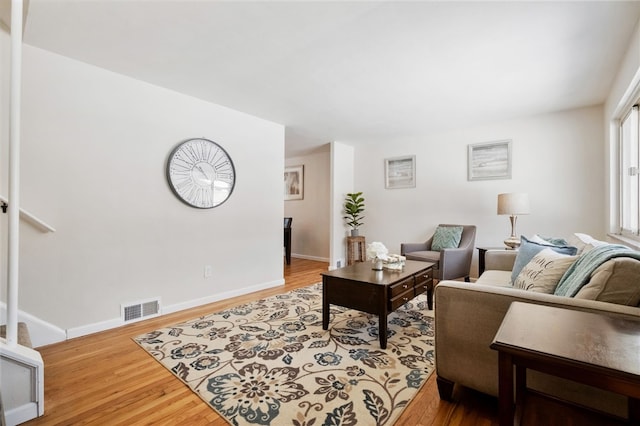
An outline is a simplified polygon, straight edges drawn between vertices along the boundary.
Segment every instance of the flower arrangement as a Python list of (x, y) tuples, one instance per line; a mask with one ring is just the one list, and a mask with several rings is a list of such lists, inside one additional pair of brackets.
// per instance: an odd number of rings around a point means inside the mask
[(383, 243), (379, 242), (373, 242), (368, 244), (366, 254), (367, 252), (367, 258), (374, 261), (379, 259), (380, 260), (386, 260), (388, 256), (388, 250)]
[(383, 261), (387, 259), (388, 249), (380, 242), (371, 242), (367, 247), (367, 258), (373, 261), (374, 265), (372, 269), (378, 271), (382, 271), (383, 267)]
[(404, 267), (405, 257), (395, 254), (389, 254), (387, 248), (380, 242), (373, 242), (368, 244), (366, 252), (367, 256), (367, 259), (371, 260), (374, 264), (373, 270), (382, 270), (384, 265), (387, 269), (400, 270)]

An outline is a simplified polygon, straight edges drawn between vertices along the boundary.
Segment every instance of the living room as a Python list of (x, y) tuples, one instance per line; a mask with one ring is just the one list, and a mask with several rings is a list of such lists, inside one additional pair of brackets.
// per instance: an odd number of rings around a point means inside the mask
[[(39, 346), (121, 326), (121, 304), (158, 298), (165, 314), (284, 284), (282, 261), (282, 216), (292, 216), (294, 257), (328, 262), (332, 267), (345, 260), (344, 237), (347, 231), (340, 211), (345, 192), (362, 191), (366, 198), (365, 224), (360, 231), (370, 241), (381, 241), (395, 253), (402, 242), (424, 240), (439, 223), (475, 224), (478, 228), (476, 245), (498, 245), (509, 233), (508, 218), (496, 214), (496, 195), (505, 192), (528, 192), (531, 202), (531, 214), (519, 218), (519, 233), (564, 236), (583, 231), (603, 240), (613, 231), (616, 215), (612, 190), (616, 179), (610, 126), (640, 67), (637, 53), (640, 33), (636, 25), (640, 10), (630, 2), (601, 18), (614, 20), (620, 42), (598, 71), (606, 79), (586, 99), (570, 79), (555, 90), (572, 93), (577, 101), (557, 110), (543, 109), (546, 93), (539, 93), (536, 113), (512, 108), (508, 114), (492, 115), (497, 97), (490, 91), (502, 89), (515, 99), (533, 96), (524, 86), (482, 86), (481, 97), (487, 108), (469, 111), (466, 102), (458, 101), (459, 109), (441, 112), (439, 103), (425, 108), (399, 99), (386, 98), (385, 108), (406, 114), (415, 107), (425, 116), (424, 130), (414, 123), (410, 133), (389, 121), (387, 132), (377, 132), (386, 123), (382, 114), (369, 117), (371, 128), (361, 135), (338, 135), (305, 149), (288, 151), (301, 129), (254, 112), (254, 107), (228, 107), (223, 101), (228, 94), (219, 88), (220, 103), (172, 89), (172, 82), (149, 81), (127, 75), (127, 67), (141, 52), (127, 51), (117, 71), (101, 65), (97, 47), (95, 57), (77, 59), (58, 52), (62, 46), (44, 47), (39, 23), (56, 11), (57, 3), (32, 1), (26, 21), (23, 51), (21, 205), (57, 229), (45, 234), (23, 223), (20, 228), (20, 310), (41, 320), (32, 331)], [(197, 210), (181, 204), (171, 192), (164, 177), (167, 155), (179, 142), (192, 137), (204, 137), (220, 143), (235, 161), (237, 185), (225, 205), (211, 210)], [(504, 180), (470, 181), (466, 178), (468, 145), (501, 140), (512, 140), (512, 178)], [(384, 159), (411, 154), (416, 158), (416, 188), (384, 189)], [(291, 165), (305, 165), (304, 199), (282, 202), (282, 170)], [(86, 34), (99, 27), (105, 8), (92, 14), (56, 13), (60, 28), (84, 21)], [(9, 31), (3, 25), (0, 38), (2, 56), (1, 99), (9, 100)], [(463, 66), (467, 79), (448, 87), (457, 101), (474, 91), (477, 67)], [(8, 170), (9, 135), (7, 130), (1, 134), (1, 170)], [(10, 127), (7, 100), (1, 105), (2, 129)], [(536, 57), (539, 61), (560, 62), (558, 56), (545, 57), (543, 49)], [(346, 107), (356, 110), (371, 99), (360, 98)], [(3, 231), (2, 270), (6, 270), (7, 246)], [(8, 177), (2, 173), (0, 195), (7, 195)], [(167, 60), (154, 66), (179, 69), (181, 65)], [(7, 278), (2, 274), (0, 299), (5, 301)], [(125, 19), (131, 9), (111, 15), (114, 22)], [(577, 60), (564, 66), (576, 73), (583, 68)], [(429, 90), (437, 90), (438, 83), (419, 93), (429, 105)], [(435, 121), (454, 123), (444, 127), (426, 125)], [(507, 57), (496, 65), (504, 67), (514, 60)], [(246, 86), (246, 92), (260, 92), (260, 87)], [(1, 215), (2, 230), (8, 227), (6, 215)], [(459, 57), (461, 65), (477, 56)], [(532, 82), (538, 70), (530, 62)], [(316, 113), (331, 116), (329, 107)], [(592, 37), (604, 37), (601, 28)], [(208, 265), (212, 276), (202, 273)], [(92, 7), (107, 7), (96, 1)], [(528, 38), (519, 33), (519, 43)], [(237, 70), (224, 69), (231, 76)]]

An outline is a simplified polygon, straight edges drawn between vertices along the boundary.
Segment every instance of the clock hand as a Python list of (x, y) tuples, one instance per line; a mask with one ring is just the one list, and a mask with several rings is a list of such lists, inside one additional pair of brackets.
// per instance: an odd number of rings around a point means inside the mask
[(212, 181), (208, 175), (203, 169), (200, 165), (196, 165), (195, 167), (203, 174), (204, 178), (205, 181), (209, 184), (211, 184)]

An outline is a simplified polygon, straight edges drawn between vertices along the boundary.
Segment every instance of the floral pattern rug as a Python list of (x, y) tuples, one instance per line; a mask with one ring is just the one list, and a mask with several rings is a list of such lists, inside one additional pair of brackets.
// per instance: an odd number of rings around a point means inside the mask
[(380, 348), (378, 336), (378, 316), (331, 305), (329, 330), (322, 330), (322, 283), (260, 300), (138, 336), (134, 340), (187, 385), (232, 425), (292, 425), (297, 426), (344, 425), (392, 425), (434, 369), (434, 327), (433, 312), (427, 309), (426, 295), (418, 296), (388, 316), (388, 343), (386, 351)]

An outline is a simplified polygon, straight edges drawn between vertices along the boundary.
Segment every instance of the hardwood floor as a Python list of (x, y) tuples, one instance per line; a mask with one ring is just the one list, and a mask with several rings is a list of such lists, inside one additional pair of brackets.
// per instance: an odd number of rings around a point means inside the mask
[[(45, 415), (25, 425), (74, 425), (78, 424), (121, 425), (147, 424), (186, 425), (228, 425), (214, 411), (188, 388), (132, 341), (132, 337), (142, 333), (264, 297), (270, 296), (321, 281), (320, 272), (327, 270), (327, 263), (293, 258), (290, 266), (284, 265), (285, 286), (266, 290), (139, 322), (115, 329), (39, 348), (45, 363)], [(438, 395), (434, 372), (395, 425), (402, 426), (450, 425), (498, 425), (497, 399), (471, 391), (455, 389), (456, 403), (441, 401)]]

